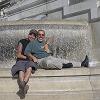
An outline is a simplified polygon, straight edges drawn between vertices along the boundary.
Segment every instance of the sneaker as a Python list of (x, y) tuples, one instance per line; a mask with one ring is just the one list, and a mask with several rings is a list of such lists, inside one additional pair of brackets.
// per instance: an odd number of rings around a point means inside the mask
[(71, 63), (66, 63), (68, 64), (63, 63), (63, 67), (61, 68), (72, 68), (73, 66), (73, 64)]
[(16, 93), (20, 98), (20, 99), (24, 99), (25, 98), (25, 94), (21, 89)]
[(89, 59), (87, 55), (86, 56), (84, 60), (81, 64), (81, 67), (89, 67)]

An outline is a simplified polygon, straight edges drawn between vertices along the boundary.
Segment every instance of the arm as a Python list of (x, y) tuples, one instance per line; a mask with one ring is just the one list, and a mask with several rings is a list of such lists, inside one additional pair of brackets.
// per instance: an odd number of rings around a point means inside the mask
[(24, 54), (29, 57), (29, 59), (33, 61), (33, 62), (37, 62), (38, 59), (34, 56), (30, 53), (32, 53), (32, 47), (33, 49), (32, 44), (33, 43), (29, 43), (26, 48)]
[(48, 53), (52, 53), (51, 52), (49, 48), (49, 44), (54, 41), (54, 36), (47, 38), (46, 42), (44, 46), (44, 50)]
[(49, 47), (47, 42), (44, 46), (44, 50), (48, 53), (50, 53)]
[(30, 57), (28, 58), (34, 62), (37, 62), (39, 60), (37, 58), (30, 53), (26, 56)]
[(16, 54), (17, 58), (26, 59), (27, 57), (22, 54), (22, 49), (23, 47), (21, 43), (19, 43), (16, 50)]

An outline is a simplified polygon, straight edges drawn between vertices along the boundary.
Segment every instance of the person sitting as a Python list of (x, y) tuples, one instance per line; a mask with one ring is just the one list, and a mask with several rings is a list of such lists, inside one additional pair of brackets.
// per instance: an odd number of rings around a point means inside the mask
[[(38, 66), (42, 68), (49, 69), (57, 69), (68, 68), (73, 67), (73, 64), (68, 62), (66, 59), (57, 58), (50, 55), (50, 52), (47, 51), (49, 51), (48, 44), (48, 42), (46, 46), (45, 44), (45, 31), (43, 30), (38, 30), (38, 32), (37, 39), (34, 41), (30, 42), (27, 46), (25, 50), (25, 55), (26, 55), (30, 58), (31, 58), (34, 63), (37, 63)], [(81, 64), (85, 67), (88, 67), (84, 65), (86, 64)]]
[[(17, 58), (15, 65), (12, 67), (11, 72), (13, 78), (17, 75), (18, 75), (18, 79), (19, 91), (20, 93), (24, 94), (26, 86), (29, 86), (25, 84), (29, 83), (28, 82), (29, 80), (29, 76), (30, 77), (32, 72), (33, 72), (33, 74), (36, 69), (36, 65), (34, 64), (33, 63), (25, 54), (24, 56), (24, 52), (26, 47), (29, 43), (30, 41), (34, 41), (36, 39), (37, 35), (37, 31), (33, 29), (31, 30), (30, 31), (27, 38), (23, 39), (21, 39), (18, 43), (16, 50), (16, 54)], [(27, 89), (28, 90), (29, 87), (27, 87)], [(26, 94), (27, 92), (26, 90)]]

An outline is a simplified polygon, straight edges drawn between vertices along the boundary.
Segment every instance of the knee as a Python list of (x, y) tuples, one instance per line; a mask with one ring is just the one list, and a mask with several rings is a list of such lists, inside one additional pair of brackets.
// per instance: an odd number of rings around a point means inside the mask
[(25, 71), (27, 72), (31, 72), (32, 70), (32, 68), (30, 67)]

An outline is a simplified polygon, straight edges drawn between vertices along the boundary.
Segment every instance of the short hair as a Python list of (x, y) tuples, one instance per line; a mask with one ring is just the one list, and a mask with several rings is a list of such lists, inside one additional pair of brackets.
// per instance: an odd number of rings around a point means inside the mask
[(39, 34), (39, 31), (42, 31), (45, 35), (45, 31), (41, 29), (39, 30), (38, 31)]
[(33, 29), (32, 28), (29, 32), (29, 35), (32, 35), (33, 34), (36, 38), (38, 34), (37, 30)]

